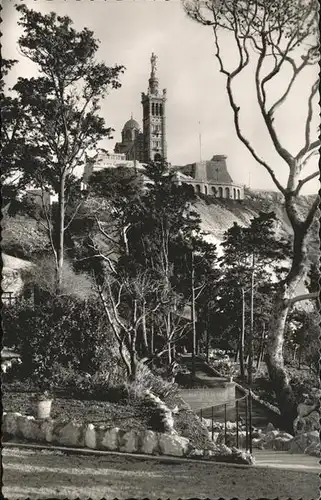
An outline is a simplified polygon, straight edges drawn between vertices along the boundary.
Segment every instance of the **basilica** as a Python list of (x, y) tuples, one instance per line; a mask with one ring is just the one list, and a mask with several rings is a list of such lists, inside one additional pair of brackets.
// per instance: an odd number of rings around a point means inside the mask
[(132, 118), (125, 123), (122, 132), (122, 141), (117, 143), (115, 147), (115, 153), (121, 153), (125, 154), (127, 160), (136, 160), (143, 163), (147, 163), (150, 161), (158, 161), (167, 158), (166, 133), (165, 121), (166, 113), (166, 89), (159, 91), (159, 82), (156, 73), (156, 67), (157, 57), (152, 53), (151, 60), (151, 70), (148, 89), (146, 93), (141, 93), (141, 100), (143, 111), (143, 131), (141, 132), (139, 124)]
[[(157, 74), (157, 58), (153, 52), (150, 60), (151, 68), (147, 92), (141, 94), (142, 114), (142, 130), (139, 124), (132, 116), (125, 124), (121, 133), (121, 141), (116, 143), (113, 153), (102, 149), (92, 158), (87, 158), (85, 167), (83, 180), (85, 185), (93, 172), (107, 168), (115, 168), (123, 166), (132, 167), (143, 173), (144, 165), (152, 161), (168, 161), (167, 154), (166, 131), (166, 104), (167, 98), (166, 89), (160, 90)], [(211, 160), (198, 162), (182, 166), (171, 166), (178, 184), (186, 184), (191, 185), (196, 193), (219, 198), (242, 200), (244, 196), (244, 186), (234, 183), (227, 169), (226, 156), (222, 155), (214, 155)]]

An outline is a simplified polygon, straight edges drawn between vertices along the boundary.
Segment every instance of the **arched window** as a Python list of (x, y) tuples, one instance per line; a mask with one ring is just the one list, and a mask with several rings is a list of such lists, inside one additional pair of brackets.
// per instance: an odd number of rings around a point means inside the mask
[(218, 194), (219, 198), (223, 198), (223, 189), (224, 188), (220, 187), (218, 189), (219, 196)]
[(160, 154), (159, 153), (155, 153), (154, 157), (154, 161), (159, 162), (163, 159), (162, 158)]
[(238, 199), (240, 199), (240, 191), (238, 188), (237, 193), (238, 195)]
[(160, 104), (160, 112), (159, 113), (161, 117), (163, 114), (163, 106), (164, 105)]
[(200, 185), (196, 184), (198, 185), (195, 185), (195, 189), (196, 193), (199, 193), (197, 194), (201, 193), (201, 189)]
[(233, 198), (236, 199), (236, 190), (237, 189), (233, 188)]
[(211, 188), (212, 194), (215, 198), (217, 195), (217, 191), (216, 187), (212, 186)]
[(156, 104), (152, 103), (152, 115), (156, 114), (155, 113), (155, 105)]
[(206, 196), (208, 193), (208, 189), (206, 185), (204, 187), (204, 192)]
[(227, 188), (225, 188), (225, 196), (226, 198), (230, 198), (230, 190), (227, 186)]
[(159, 112), (159, 106), (157, 102), (155, 106), (156, 108), (156, 116), (158, 116)]

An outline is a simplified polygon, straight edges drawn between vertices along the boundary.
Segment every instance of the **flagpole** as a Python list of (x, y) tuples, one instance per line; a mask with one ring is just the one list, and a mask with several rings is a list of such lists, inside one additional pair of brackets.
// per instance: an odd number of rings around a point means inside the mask
[(199, 150), (200, 158), (200, 162), (202, 162), (202, 146), (201, 129), (201, 123), (199, 120), (198, 124), (199, 122)]

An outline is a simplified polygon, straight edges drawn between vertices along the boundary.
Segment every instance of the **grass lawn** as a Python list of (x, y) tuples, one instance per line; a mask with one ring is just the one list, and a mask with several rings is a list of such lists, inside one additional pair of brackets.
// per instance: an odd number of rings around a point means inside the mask
[[(79, 423), (110, 424), (111, 427), (120, 427), (125, 430), (133, 429), (140, 430), (148, 428), (148, 415), (139, 404), (122, 404), (103, 401), (74, 399), (63, 397), (58, 397), (53, 400), (51, 417), (54, 419), (63, 421), (66, 420), (72, 420)], [(33, 415), (31, 399), (34, 393), (14, 392), (4, 392), (2, 396), (2, 402), (4, 411), (11, 412), (19, 412), (25, 415)]]
[(250, 467), (235, 467), (212, 463), (168, 463), (164, 460), (142, 461), (127, 457), (111, 456), (100, 457), (96, 456), (72, 455), (51, 451), (20, 450), (16, 448), (3, 448), (3, 495), (9, 499), (29, 497), (35, 499), (54, 497), (55, 499), (70, 498), (91, 499), (132, 498), (147, 498), (151, 499), (164, 498), (234, 498), (243, 499), (274, 498), (281, 500), (290, 498), (308, 500), (319, 498), (319, 481), (318, 474), (312, 473)]

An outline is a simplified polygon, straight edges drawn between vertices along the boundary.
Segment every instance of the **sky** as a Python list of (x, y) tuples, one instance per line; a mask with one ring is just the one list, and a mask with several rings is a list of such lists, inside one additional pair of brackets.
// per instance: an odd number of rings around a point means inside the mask
[[(122, 88), (113, 91), (103, 100), (101, 112), (107, 124), (115, 129), (112, 140), (104, 140), (101, 146), (110, 150), (121, 137), (122, 126), (132, 115), (142, 125), (141, 92), (146, 92), (150, 73), (150, 58), (152, 51), (158, 56), (157, 71), (160, 89), (167, 88), (167, 102), (166, 106), (168, 161), (174, 165), (181, 165), (211, 158), (215, 154), (227, 155), (227, 167), (235, 183), (250, 185), (252, 189), (277, 190), (268, 174), (253, 158), (237, 137), (234, 127), (232, 110), (229, 105), (225, 87), (225, 76), (221, 74), (215, 54), (213, 37), (211, 28), (202, 26), (187, 17), (179, 0), (23, 0), (29, 7), (44, 13), (54, 11), (59, 15), (67, 15), (72, 19), (77, 30), (88, 26), (100, 41), (97, 60), (104, 61), (107, 65), (122, 64), (127, 68), (121, 78)], [(288, 167), (275, 152), (258, 111), (254, 92), (253, 73), (250, 66), (248, 72), (236, 82), (235, 88), (241, 112), (241, 124), (246, 135), (259, 153), (274, 169), (283, 185), (288, 175)], [(292, 98), (277, 115), (275, 122), (284, 145), (295, 155), (304, 143), (304, 124), (307, 113), (307, 97), (312, 84), (316, 77), (318, 69), (310, 66), (294, 88)], [(17, 24), (18, 15), (14, 7), (16, 1), (3, 0), (2, 49), (3, 57), (19, 59), (19, 63), (11, 73), (9, 83), (13, 84), (18, 76), (34, 76), (34, 66), (18, 52), (17, 41), (21, 32)], [(232, 65), (234, 60), (234, 45), (227, 34), (223, 34), (221, 39), (226, 60)], [(270, 88), (269, 98), (277, 97), (278, 93), (287, 83), (291, 75), (288, 70)], [(303, 194), (316, 193), (319, 188), (318, 180), (313, 180), (306, 185)], [(307, 166), (306, 175), (316, 170), (318, 158), (314, 158)], [(318, 126), (318, 102), (316, 98), (314, 108), (315, 112), (314, 129)]]

